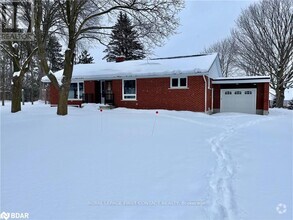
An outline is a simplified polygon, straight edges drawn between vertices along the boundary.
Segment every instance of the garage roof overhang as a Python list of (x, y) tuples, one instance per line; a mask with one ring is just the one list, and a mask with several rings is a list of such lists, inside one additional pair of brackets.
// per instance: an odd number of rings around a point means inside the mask
[(253, 77), (227, 77), (215, 78), (212, 80), (212, 84), (239, 84), (256, 83), (269, 83), (270, 81), (270, 77), (268, 76), (259, 76), (255, 77), (255, 76)]

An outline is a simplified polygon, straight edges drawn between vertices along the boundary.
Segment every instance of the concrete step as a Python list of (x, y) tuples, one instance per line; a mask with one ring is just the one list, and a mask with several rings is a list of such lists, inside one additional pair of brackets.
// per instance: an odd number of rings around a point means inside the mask
[(112, 105), (101, 105), (100, 107), (99, 105), (99, 110), (102, 110), (100, 109), (105, 110), (110, 110), (116, 107)]

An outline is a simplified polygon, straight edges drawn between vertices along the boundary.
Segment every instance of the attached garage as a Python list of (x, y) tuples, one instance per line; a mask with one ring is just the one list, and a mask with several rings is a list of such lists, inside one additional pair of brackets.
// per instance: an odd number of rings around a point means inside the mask
[(213, 112), (236, 112), (252, 114), (268, 114), (268, 109), (269, 105), (268, 101), (269, 91), (269, 87), (270, 77), (240, 77), (234, 78), (229, 77), (227, 78), (221, 78), (213, 79), (213, 101), (214, 99), (213, 108)]

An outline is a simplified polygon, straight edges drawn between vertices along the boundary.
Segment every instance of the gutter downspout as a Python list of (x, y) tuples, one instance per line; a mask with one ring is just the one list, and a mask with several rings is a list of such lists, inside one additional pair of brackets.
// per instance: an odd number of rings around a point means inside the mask
[(205, 107), (204, 111), (206, 114), (207, 104), (207, 82), (205, 76), (206, 75), (203, 75), (203, 79), (205, 84)]
[(208, 90), (212, 91), (211, 92), (211, 108), (209, 113), (212, 114), (213, 112), (213, 90), (214, 92), (213, 88), (209, 87), (211, 86), (211, 78), (208, 77)]
[(214, 113), (213, 110), (213, 106), (214, 92), (214, 88), (211, 88), (212, 94), (211, 107), (211, 113), (213, 114)]
[(212, 114), (213, 112), (213, 95), (214, 91), (213, 88), (210, 87), (211, 81), (210, 83), (210, 79), (208, 76), (208, 85), (207, 87), (207, 82), (204, 74), (203, 77), (205, 85), (205, 113), (207, 113), (207, 90), (211, 90), (212, 94), (210, 95), (212, 95), (211, 100), (211, 108), (210, 110)]

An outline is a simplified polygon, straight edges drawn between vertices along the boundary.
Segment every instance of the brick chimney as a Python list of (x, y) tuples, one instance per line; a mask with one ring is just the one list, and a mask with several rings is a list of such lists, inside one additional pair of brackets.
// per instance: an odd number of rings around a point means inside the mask
[(116, 57), (116, 62), (119, 63), (117, 62), (121, 62), (125, 61), (125, 56), (121, 55)]

